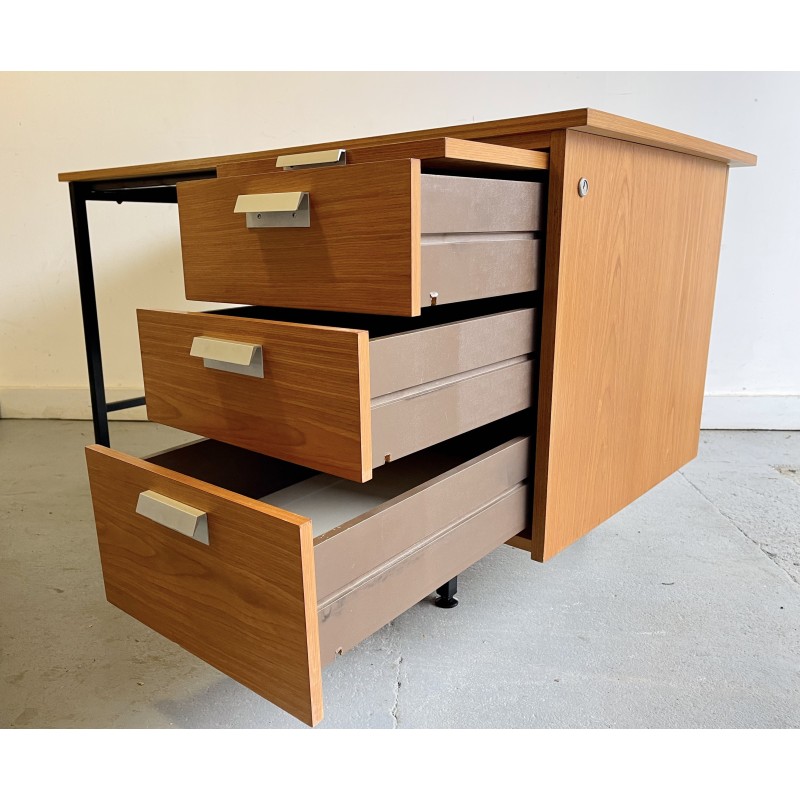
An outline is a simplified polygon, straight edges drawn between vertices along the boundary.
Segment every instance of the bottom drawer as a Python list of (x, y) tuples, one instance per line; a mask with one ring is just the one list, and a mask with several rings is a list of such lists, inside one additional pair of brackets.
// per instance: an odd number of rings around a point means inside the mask
[(203, 440), (141, 460), (98, 445), (87, 447), (87, 459), (107, 600), (311, 726), (322, 720), (321, 666), (360, 642), (450, 579), (529, 526), (530, 495), (527, 480), (531, 459), (529, 438), (518, 434), (532, 424), (516, 416), (464, 435), (383, 467), (366, 485), (347, 481), (211, 440)]

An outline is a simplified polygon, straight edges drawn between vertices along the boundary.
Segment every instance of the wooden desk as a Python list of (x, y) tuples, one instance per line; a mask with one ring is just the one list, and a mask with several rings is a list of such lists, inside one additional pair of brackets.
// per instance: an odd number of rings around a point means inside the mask
[[(313, 199), (332, 185), (350, 186), (355, 179), (411, 181), (407, 204), (395, 200), (392, 242), (408, 237), (409, 248), (393, 255), (393, 295), (377, 281), (371, 293), (333, 292), (346, 269), (379, 270), (386, 261), (379, 236), (367, 268), (358, 265), (360, 227), (344, 239), (350, 256), (337, 261), (339, 242), (323, 237), (322, 262), (300, 259), (282, 274), (283, 295), (267, 280), (252, 305), (299, 306), (297, 313), (265, 308), (253, 319), (186, 315), (187, 320), (144, 317), (153, 330), (164, 324), (163, 347), (176, 336), (209, 338), (205, 328), (267, 351), (276, 331), (303, 331), (305, 347), (319, 348), (322, 329), (330, 343), (341, 333), (353, 354), (319, 362), (317, 375), (331, 362), (343, 383), (327, 405), (314, 406), (313, 390), (291, 421), (285, 416), (293, 401), (266, 385), (273, 409), (281, 428), (305, 443), (315, 420), (325, 432), (312, 462), (292, 444), (277, 446), (276, 429), (267, 427), (258, 441), (249, 434), (244, 446), (269, 456), (366, 481), (373, 473), (368, 449), (369, 369), (365, 368), (370, 313), (422, 316), (419, 342), (442, 340), (437, 328), (421, 329), (448, 307), (420, 308), (419, 221), (418, 175), (424, 173), (541, 181), (546, 193), (544, 272), (532, 287), (533, 343), (513, 357), (536, 359), (534, 410), (520, 431), (532, 461), (520, 483), (515, 482), (523, 440), (510, 440), (458, 472), (465, 488), (492, 474), (483, 459), (507, 458), (507, 480), (492, 497), (512, 543), (544, 562), (696, 456), (729, 166), (755, 165), (755, 155), (590, 109), (581, 110), (246, 154), (61, 174), (70, 185), (97, 444), (108, 446), (107, 412), (143, 402), (144, 398), (105, 404), (86, 212), (86, 201), (180, 202), (186, 276), (192, 299), (226, 300), (205, 287), (224, 285), (188, 279), (214, 267), (203, 261), (203, 247), (191, 249), (192, 237), (227, 210), (227, 192), (293, 192), (313, 183)], [(366, 588), (357, 624), (336, 628), (327, 623), (329, 605), (317, 606), (316, 588), (340, 580), (338, 561), (321, 549), (301, 517), (235, 496), (206, 476), (167, 470), (99, 448), (89, 452), (102, 552), (119, 554), (118, 530), (148, 536), (148, 547), (160, 547), (158, 535), (115, 505), (114, 486), (126, 486), (131, 498), (155, 481), (200, 508), (205, 503), (236, 522), (229, 532), (251, 548), (249, 536), (268, 516), (279, 549), (285, 536), (297, 537), (295, 552), (258, 552), (258, 559), (287, 558), (292, 565), (279, 588), (258, 584), (266, 592), (290, 593), (298, 604), (274, 611), (297, 637), (291, 662), (260, 673), (249, 659), (252, 654), (218, 638), (237, 628), (237, 613), (209, 639), (186, 622), (177, 603), (169, 620), (159, 610), (162, 590), (135, 598), (127, 582), (133, 573), (143, 580), (142, 564), (104, 560), (109, 599), (312, 725), (321, 718), (319, 629), (327, 646), (340, 636), (348, 648), (414, 601), (414, 592), (433, 590), (430, 575), (435, 575), (447, 600), (446, 573), (469, 566), (456, 555), (470, 552), (473, 561), (496, 545), (477, 529), (458, 528), (464, 540), (448, 549), (443, 529), (431, 529), (410, 581), (414, 590), (394, 603)], [(180, 344), (153, 395), (166, 396), (168, 402), (147, 404), (151, 418), (240, 445), (236, 431), (250, 430), (249, 423), (234, 422), (225, 376), (212, 383), (220, 397), (209, 429), (210, 410), (191, 416), (191, 402), (166, 384), (189, 345)], [(225, 221), (237, 244), (219, 250), (232, 253), (223, 274), (235, 282), (238, 267), (264, 275), (263, 252), (272, 252), (272, 270), (294, 258), (296, 243), (320, 238), (258, 238)], [(355, 403), (353, 456), (331, 451), (330, 409), (349, 393)], [(286, 176), (280, 155), (346, 149), (349, 163)], [(231, 564), (213, 562), (190, 541), (168, 558), (197, 559), (197, 566), (229, 582)], [(144, 339), (146, 391), (163, 350), (149, 332)], [(246, 646), (273, 655), (284, 651), (281, 640), (257, 637)], [(385, 564), (385, 584), (396, 601), (402, 581)], [(433, 495), (420, 487), (417, 512), (428, 519)], [(474, 488), (455, 494), (473, 516)], [(312, 293), (294, 293), (313, 267)], [(390, 215), (377, 214), (373, 223), (380, 234)], [(452, 319), (466, 330), (470, 312)], [(523, 525), (516, 516), (524, 506), (530, 515)], [(335, 314), (345, 312), (349, 321), (337, 326)], [(196, 363), (187, 362), (188, 375), (198, 375)], [(471, 422), (446, 435), (468, 433)], [(244, 277), (241, 292), (256, 284)], [(311, 204), (320, 222), (323, 206)], [(374, 276), (356, 272), (356, 283)]]

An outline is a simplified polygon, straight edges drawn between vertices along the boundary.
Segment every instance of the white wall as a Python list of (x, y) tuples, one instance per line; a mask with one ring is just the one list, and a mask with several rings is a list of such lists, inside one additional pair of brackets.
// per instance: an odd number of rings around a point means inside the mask
[[(703, 422), (708, 426), (800, 428), (800, 269), (800, 168), (800, 74), (672, 73), (388, 73), (321, 74), (183, 73), (8, 73), (0, 75), (0, 175), (0, 415), (9, 416), (87, 417), (89, 405), (67, 187), (56, 180), (57, 172), (239, 152), (590, 106), (686, 132), (759, 154), (759, 167), (731, 171)], [(205, 307), (183, 300), (176, 207), (98, 203), (90, 206), (106, 378), (112, 399), (140, 392), (141, 380), (134, 309)]]

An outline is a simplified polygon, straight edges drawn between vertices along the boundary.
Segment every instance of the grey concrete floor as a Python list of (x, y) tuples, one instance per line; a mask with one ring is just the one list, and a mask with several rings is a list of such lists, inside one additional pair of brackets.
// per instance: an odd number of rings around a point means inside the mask
[[(460, 576), (460, 606), (447, 612), (425, 600), (324, 670), (325, 727), (797, 727), (800, 717), (800, 434), (775, 432), (703, 432), (699, 458), (546, 565), (534, 564), (523, 552), (504, 546)], [(105, 602), (82, 449), (92, 439), (89, 422), (2, 420), (0, 430), (0, 723), (4, 727), (303, 727), (291, 717)], [(112, 425), (113, 446), (139, 456), (192, 437), (147, 423), (116, 423)]]

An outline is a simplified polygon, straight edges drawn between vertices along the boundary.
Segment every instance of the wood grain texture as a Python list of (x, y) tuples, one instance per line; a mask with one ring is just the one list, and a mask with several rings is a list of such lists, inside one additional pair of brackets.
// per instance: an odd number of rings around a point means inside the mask
[[(304, 518), (97, 445), (88, 447), (86, 453), (106, 593), (108, 601), (311, 726), (322, 720), (322, 693), (313, 548), (310, 522)], [(138, 494), (149, 489), (208, 512), (209, 542), (208, 546), (171, 531), (135, 513)]]
[(513, 136), (552, 132), (573, 128), (582, 129), (674, 150), (683, 151), (729, 163), (733, 166), (756, 164), (755, 156), (745, 152), (647, 124), (587, 108), (499, 120), (465, 124), (418, 131), (389, 134), (330, 142), (299, 145), (270, 150), (131, 166), (66, 172), (59, 174), (59, 181), (90, 181), (185, 173), (216, 168), (225, 163), (273, 158), (281, 154), (360, 146), (377, 145), (429, 138), (449, 137), (472, 140), (489, 140), (502, 144), (514, 146)]
[[(368, 332), (363, 331), (260, 320), (212, 314), (140, 310), (138, 314), (140, 343), (148, 419), (356, 481), (365, 481), (371, 477), (371, 442)], [(195, 336), (206, 336), (261, 345), (264, 363), (264, 379), (206, 368), (202, 359), (188, 355)]]
[[(415, 159), (347, 167), (335, 167), (184, 183), (179, 185), (178, 193), (186, 298), (208, 301), (402, 315), (419, 315), (420, 250), (419, 163)], [(238, 195), (298, 191), (310, 192), (311, 228), (248, 229), (242, 216), (232, 212)]]
[[(347, 151), (347, 164), (351, 165), (399, 159), (419, 159), (425, 167), (436, 168), (459, 167), (467, 171), (471, 168), (499, 170), (506, 169), (547, 170), (549, 158), (547, 153), (531, 150), (484, 143), (476, 141), (454, 139), (447, 136), (428, 139), (352, 148)], [(264, 159), (223, 163), (217, 169), (217, 177), (228, 177), (269, 172), (281, 169), (275, 163), (278, 156)]]
[(542, 131), (534, 131), (510, 134), (481, 138), (480, 141), (510, 148), (549, 151), (550, 145), (550, 139), (553, 131), (547, 130)]
[[(550, 217), (544, 283), (532, 557), (547, 560), (696, 456), (728, 169), (724, 163), (569, 130), (554, 139), (551, 154)], [(581, 176), (589, 179), (589, 195), (580, 199), (576, 188)]]
[(594, 109), (587, 109), (587, 122), (576, 129), (579, 130), (625, 141), (653, 146), (672, 151), (706, 158), (722, 162), (732, 167), (753, 166), (757, 164), (757, 157), (749, 153), (660, 127)]

